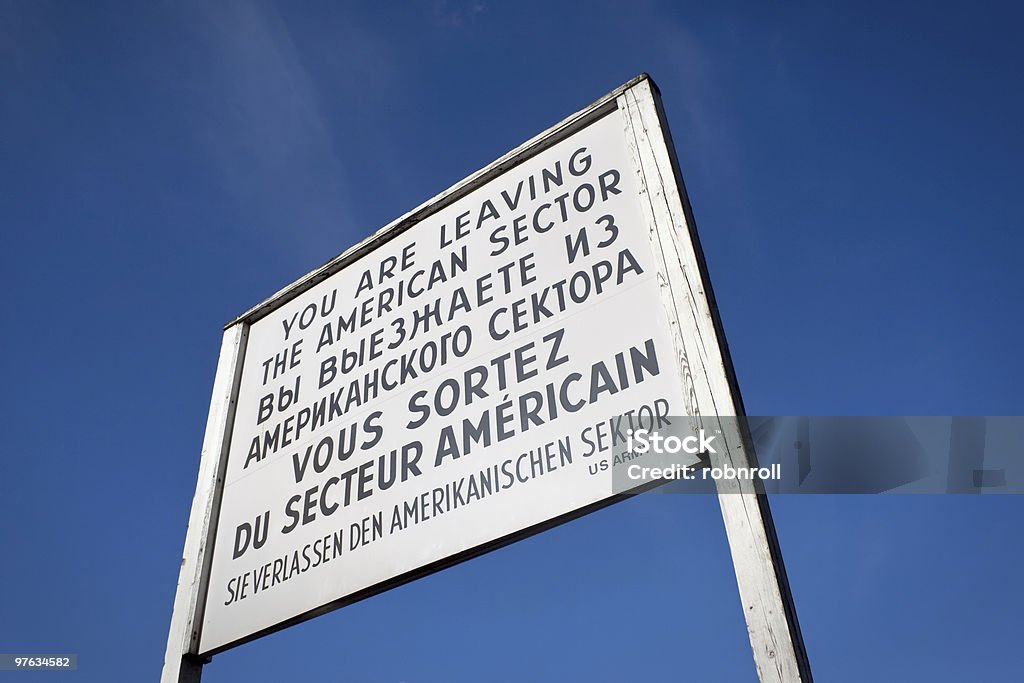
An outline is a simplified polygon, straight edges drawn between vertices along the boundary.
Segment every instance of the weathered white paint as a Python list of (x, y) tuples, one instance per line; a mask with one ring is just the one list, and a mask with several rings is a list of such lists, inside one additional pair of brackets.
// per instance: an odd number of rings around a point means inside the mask
[[(743, 409), (687, 199), (656, 93), (646, 78), (626, 89), (617, 98), (626, 128), (626, 135), (637, 173), (652, 244), (660, 267), (662, 300), (672, 328), (677, 365), (685, 389), (688, 414), (706, 429), (721, 429), (729, 447), (711, 458), (713, 466), (727, 463), (735, 467), (756, 466), (748, 437), (736, 431), (736, 420), (720, 422), (718, 416), (743, 415)], [(758, 481), (734, 480), (718, 482), (720, 502), (758, 675), (761, 683), (811, 682), (811, 675), (768, 506), (768, 502)]]
[(228, 442), (234, 415), (234, 407), (249, 326), (243, 322), (230, 326), (224, 333), (214, 381), (211, 401), (201, 455), (198, 478), (187, 530), (160, 683), (199, 683), (203, 661), (191, 655), (196, 651), (198, 633), (196, 629), (201, 617), (205, 596), (210, 554), (210, 544), (214, 535)]

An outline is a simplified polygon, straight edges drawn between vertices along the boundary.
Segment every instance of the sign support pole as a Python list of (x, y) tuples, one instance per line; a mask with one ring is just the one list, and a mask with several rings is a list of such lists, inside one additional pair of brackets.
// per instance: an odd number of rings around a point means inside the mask
[(161, 683), (199, 683), (203, 664), (209, 661), (196, 656), (206, 595), (206, 588), (227, 457), (248, 330), (247, 323), (239, 322), (227, 328), (223, 336), (201, 455), (196, 491), (191, 508), (161, 676)]
[[(687, 413), (696, 424), (711, 431), (721, 431), (727, 448), (711, 457), (711, 466), (757, 467), (750, 438), (735, 420), (719, 420), (719, 416), (743, 416), (742, 402), (682, 179), (660, 98), (649, 77), (640, 79), (616, 98), (623, 117), (626, 138), (638, 182), (641, 203), (654, 252), (662, 300), (669, 321), (676, 365), (683, 388)], [(812, 676), (766, 495), (759, 480), (717, 481), (720, 504), (757, 671), (761, 683), (811, 683)]]

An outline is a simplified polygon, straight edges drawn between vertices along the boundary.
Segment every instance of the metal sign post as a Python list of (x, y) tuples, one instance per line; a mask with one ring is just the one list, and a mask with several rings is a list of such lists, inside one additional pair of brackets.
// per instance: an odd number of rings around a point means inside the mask
[[(631, 409), (662, 405), (661, 415), (681, 415), (721, 433), (724, 443), (711, 464), (744, 467), (756, 464), (748, 436), (728, 417), (744, 414), (740, 395), (658, 93), (647, 75), (641, 75), (444, 192), (228, 324), (220, 355), (165, 657), (162, 683), (198, 682), (204, 661), (224, 650), (458, 563), (620, 500), (625, 494), (600, 475), (614, 445), (583, 452), (590, 433)], [(757, 480), (718, 481), (718, 493), (759, 678), (763, 683), (812, 681), (765, 494)], [(451, 494), (463, 482), (475, 495)]]

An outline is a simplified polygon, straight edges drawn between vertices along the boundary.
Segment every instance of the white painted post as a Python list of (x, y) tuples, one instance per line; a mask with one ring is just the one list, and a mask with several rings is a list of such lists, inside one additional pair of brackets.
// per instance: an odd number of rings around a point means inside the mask
[[(757, 466), (749, 436), (734, 420), (719, 421), (719, 416), (744, 415), (742, 403), (682, 180), (659, 97), (650, 80), (644, 77), (617, 96), (617, 104), (624, 121), (626, 138), (637, 176), (640, 196), (656, 261), (663, 302), (670, 322), (676, 363), (684, 389), (684, 404), (693, 421), (708, 430), (721, 429), (727, 448), (712, 457), (712, 466), (727, 463), (735, 467)], [(812, 677), (767, 500), (760, 481), (738, 480), (718, 483), (719, 498), (757, 672), (761, 683), (811, 683)]]
[(242, 364), (249, 328), (243, 321), (229, 326), (224, 333), (215, 378), (200, 462), (198, 479), (187, 531), (160, 683), (199, 683), (204, 661), (195, 655), (203, 611), (210, 557), (209, 546), (215, 536), (217, 516)]

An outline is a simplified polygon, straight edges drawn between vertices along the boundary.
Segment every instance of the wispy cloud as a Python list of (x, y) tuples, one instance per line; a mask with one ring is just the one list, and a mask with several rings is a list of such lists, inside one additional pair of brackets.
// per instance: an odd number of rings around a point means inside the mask
[(462, 27), (466, 21), (477, 15), (481, 14), (485, 9), (485, 4), (479, 0), (471, 0), (467, 2), (460, 2), (456, 0), (434, 0), (432, 7), (432, 18), (435, 25), (451, 27)]
[(668, 73), (655, 75), (664, 90), (670, 90), (673, 98), (668, 105), (676, 117), (683, 119), (684, 130), (676, 133), (676, 145), (692, 164), (699, 164), (704, 171), (723, 180), (735, 181), (740, 167), (739, 150), (732, 134), (730, 113), (723, 108), (722, 83), (726, 75), (717, 68), (715, 58), (694, 32), (676, 22), (660, 20), (653, 22), (655, 39), (666, 64), (670, 65)]
[(301, 258), (324, 259), (323, 245), (327, 232), (335, 234), (351, 219), (345, 167), (336, 152), (334, 128), (325, 111), (317, 85), (304, 64), (288, 26), (274, 5), (256, 1), (235, 0), (198, 5), (188, 22), (200, 56), (185, 84), (192, 126), (216, 177), (263, 239), (270, 235), (280, 235), (283, 248), (299, 248)]

